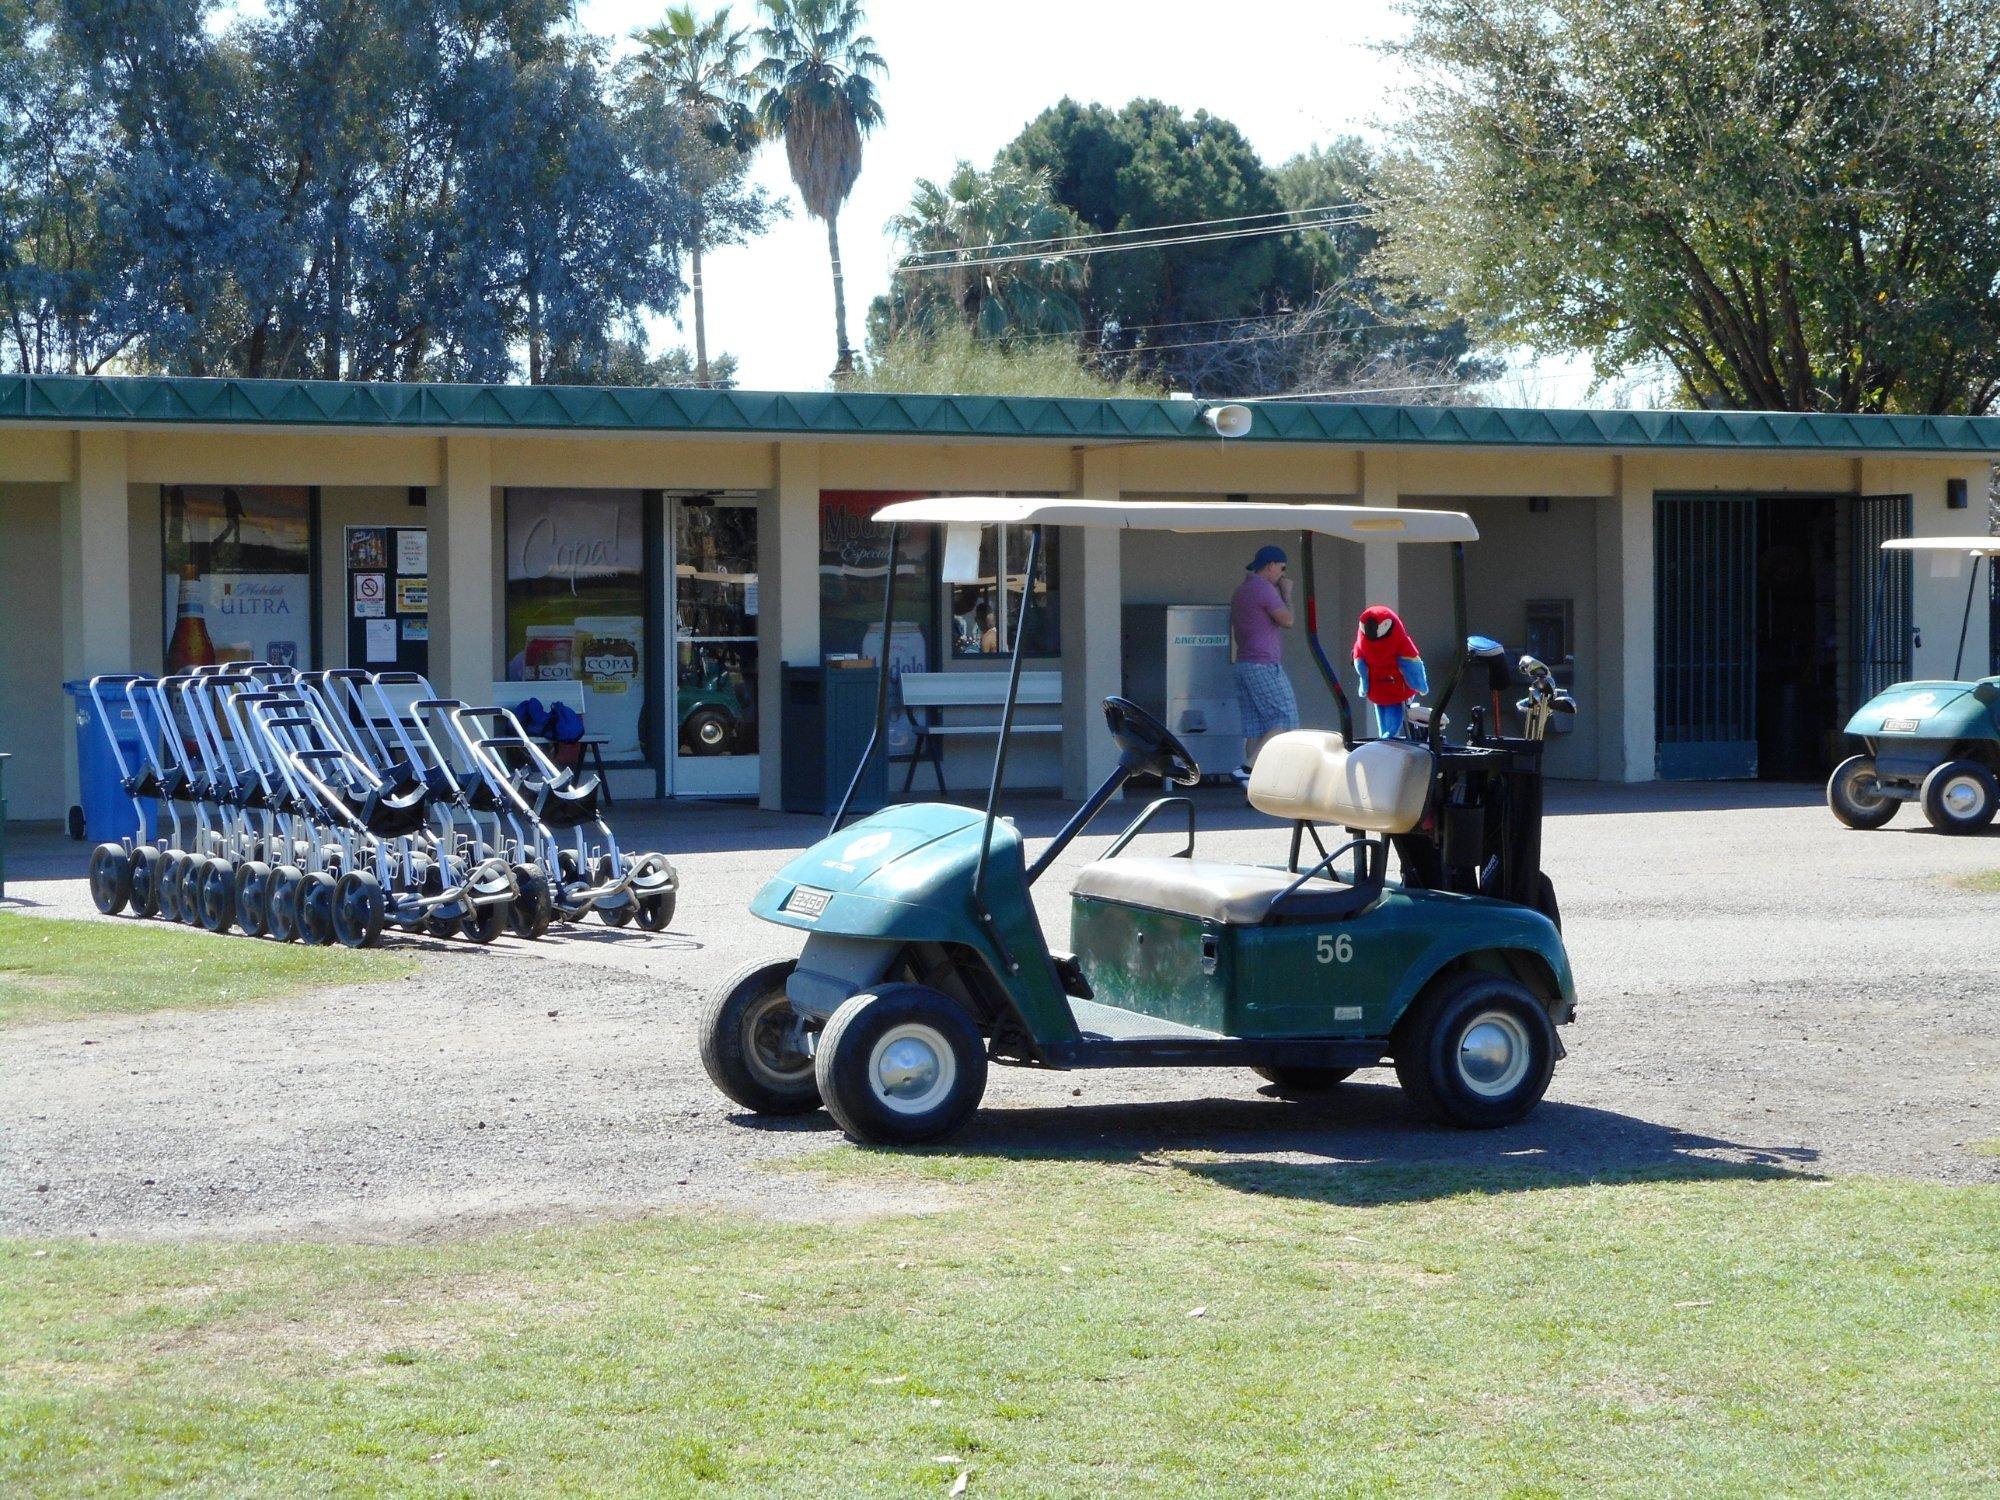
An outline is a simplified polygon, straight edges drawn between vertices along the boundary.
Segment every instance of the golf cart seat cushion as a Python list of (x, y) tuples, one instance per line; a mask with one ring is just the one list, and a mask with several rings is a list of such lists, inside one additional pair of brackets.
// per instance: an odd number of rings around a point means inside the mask
[(1337, 732), (1298, 730), (1276, 735), (1263, 746), (1253, 767), (1247, 795), (1251, 804), (1269, 815), (1289, 821), (1302, 820), (1385, 834), (1402, 834), (1414, 829), (1421, 819), (1431, 783), (1432, 758), (1428, 748), (1408, 740), (1375, 740), (1348, 747)]
[[(1087, 864), (1076, 878), (1072, 893), (1234, 926), (1256, 926), (1270, 918), (1275, 900), (1297, 880), (1297, 875), (1284, 869), (1173, 857), (1119, 856)], [(1355, 894), (1352, 886), (1316, 878), (1295, 894), (1291, 901), (1319, 905), (1315, 898), (1325, 896), (1338, 903), (1351, 903)]]

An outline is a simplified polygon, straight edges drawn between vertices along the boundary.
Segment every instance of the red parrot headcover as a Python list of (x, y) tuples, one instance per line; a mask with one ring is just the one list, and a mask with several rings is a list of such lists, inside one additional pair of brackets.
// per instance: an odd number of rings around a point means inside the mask
[(1421, 652), (1396, 613), (1386, 606), (1374, 605), (1366, 608), (1360, 615), (1352, 653), (1354, 659), (1366, 667), (1367, 699), (1374, 704), (1401, 705), (1417, 695), (1405, 676), (1401, 663), (1404, 658), (1420, 658)]

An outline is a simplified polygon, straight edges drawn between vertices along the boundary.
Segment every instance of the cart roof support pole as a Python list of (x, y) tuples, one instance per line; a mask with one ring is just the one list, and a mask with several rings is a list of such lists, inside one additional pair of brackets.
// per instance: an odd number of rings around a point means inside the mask
[(1977, 583), (1981, 574), (1981, 562), (1985, 561), (1990, 569), (1990, 559), (1973, 557), (1957, 649), (1952, 676), (1954, 680), (1962, 680), (1963, 657), (1969, 626), (1969, 618)]
[(880, 657), (878, 667), (875, 717), (871, 734), (829, 829), (829, 837), (841, 827), (867, 767), (879, 743), (885, 739), (891, 664), (891, 652), (900, 523), (890, 522), (888, 537)]
[[(980, 850), (975, 868), (972, 895), (975, 915), (1012, 973), (1020, 968), (1002, 939), (985, 900), (984, 887), (992, 834), (1016, 706), (1026, 632), (1016, 623), (1006, 693), (989, 787)], [(1023, 620), (1032, 601), (1036, 572), (1040, 556), (1043, 527), (1037, 525), (1030, 529), (1020, 613)], [(998, 602), (1004, 613), (1007, 571), (1005, 554), (997, 557), (996, 573), (1000, 596)]]
[(1323, 647), (1318, 628), (1314, 549), (1314, 532), (1302, 529), (1300, 544), (1302, 572), (1305, 589), (1306, 637), (1315, 663), (1335, 703), (1343, 742), (1354, 744), (1352, 710), (1337, 673), (1331, 664)]
[(1429, 747), (1434, 754), (1441, 749), (1445, 713), (1459, 682), (1468, 658), (1467, 632), (1467, 612), (1464, 543), (1454, 541), (1451, 545), (1451, 563), (1454, 633), (1451, 663), (1431, 718), (1428, 736)]

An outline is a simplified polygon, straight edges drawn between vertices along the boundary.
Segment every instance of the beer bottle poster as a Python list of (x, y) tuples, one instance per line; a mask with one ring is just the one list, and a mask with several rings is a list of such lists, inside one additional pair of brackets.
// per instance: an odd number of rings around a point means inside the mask
[(640, 491), (509, 489), (506, 498), (506, 675), (511, 682), (581, 682), (587, 733), (605, 736), (603, 751), (606, 761), (640, 761), (645, 689), (646, 560)]
[(162, 495), (164, 573), (163, 630), (165, 664), (170, 671), (230, 661), (271, 661), (305, 668), (309, 663), (311, 606), (309, 491), (303, 487), (168, 485)]
[(407, 560), (427, 556), (427, 529), (420, 527), (347, 527), (344, 538), (347, 570), (346, 605), (347, 666), (375, 671), (398, 670), (429, 675), (428, 579), (389, 572)]

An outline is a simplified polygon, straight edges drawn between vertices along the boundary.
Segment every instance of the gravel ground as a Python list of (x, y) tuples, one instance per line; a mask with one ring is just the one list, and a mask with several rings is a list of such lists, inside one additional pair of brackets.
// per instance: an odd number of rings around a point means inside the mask
[[(670, 934), (590, 928), (542, 944), (421, 944), (421, 973), (401, 982), (221, 1010), (11, 1027), (0, 1044), (0, 1233), (127, 1237), (427, 1238), (499, 1226), (712, 1205), (782, 1216), (834, 1217), (925, 1207), (930, 1200), (758, 1168), (838, 1142), (824, 1115), (772, 1124), (741, 1117), (706, 1084), (692, 1021), (702, 988), (751, 958), (788, 951), (788, 935), (742, 915), (756, 884), (821, 827), (813, 820), (743, 810), (634, 808), (616, 819), (629, 847), (666, 847), (683, 870), (684, 897)], [(1956, 889), (1950, 877), (2000, 867), (2000, 835), (1945, 839), (1912, 815), (1874, 835), (1840, 830), (1810, 787), (1555, 787), (1544, 856), (1560, 892), (1581, 1001), (1548, 1102), (1520, 1127), (1474, 1135), (1411, 1125), (1393, 1083), (1357, 1081), (1325, 1103), (1280, 1103), (1240, 1070), (1060, 1074), (996, 1068), (983, 1111), (956, 1144), (997, 1154), (1142, 1156), (1173, 1150), (1340, 1165), (1376, 1161), (1498, 1164), (1570, 1175), (1722, 1162), (1821, 1174), (1890, 1173), (1965, 1184), (2000, 1182), (2000, 994), (1988, 945), (2000, 897)], [(17, 852), (8, 908), (93, 917), (80, 880), (32, 878), (82, 864), (81, 847), (32, 838)], [(1280, 859), (1285, 835), (1224, 792), (1205, 796), (1203, 847), (1212, 858)], [(1109, 835), (1079, 841), (1040, 889), (1050, 931), (1066, 932), (1065, 870), (1102, 851)], [(1059, 810), (1042, 802), (1020, 818), (1032, 835), (1054, 828)]]

